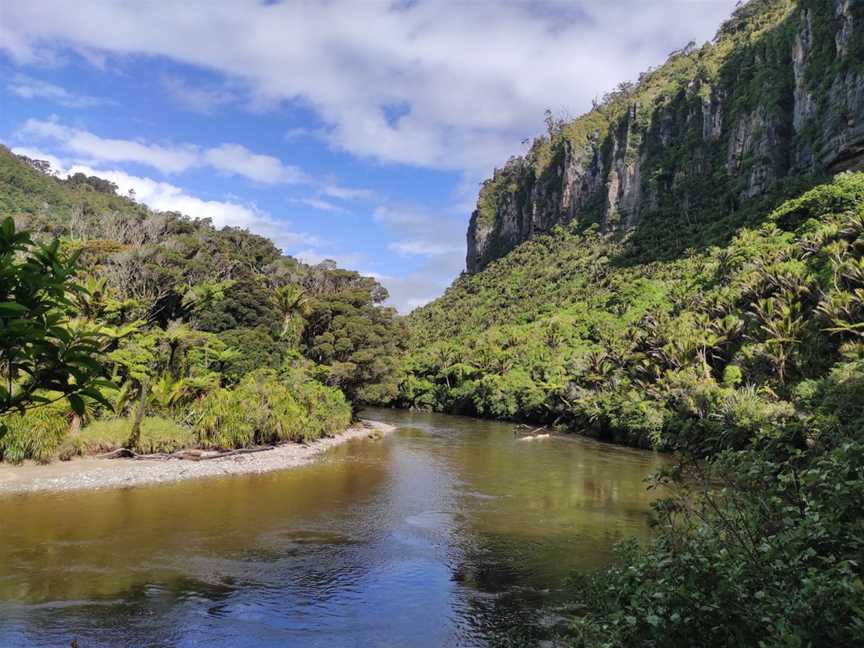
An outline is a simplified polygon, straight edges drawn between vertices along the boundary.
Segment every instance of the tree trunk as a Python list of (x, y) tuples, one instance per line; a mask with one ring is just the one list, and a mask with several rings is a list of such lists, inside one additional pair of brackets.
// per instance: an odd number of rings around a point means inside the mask
[(132, 427), (129, 438), (126, 444), (126, 448), (133, 450), (137, 447), (140, 437), (141, 424), (143, 419), (148, 392), (148, 383), (141, 383), (141, 396), (139, 406), (135, 414)]

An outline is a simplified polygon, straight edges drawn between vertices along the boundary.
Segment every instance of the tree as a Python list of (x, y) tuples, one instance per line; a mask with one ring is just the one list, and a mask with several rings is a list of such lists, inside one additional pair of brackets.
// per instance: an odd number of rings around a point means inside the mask
[(323, 366), (322, 380), (341, 389), (355, 409), (365, 402), (389, 402), (396, 397), (400, 377), (399, 372), (404, 334), (394, 309), (378, 305), (388, 297), (386, 291), (373, 279), (343, 270), (331, 270), (318, 278), (321, 293), (311, 300), (309, 313), (303, 334), (304, 352), (309, 358)]
[(103, 402), (103, 398), (95, 388), (102, 373), (102, 365), (96, 358), (103, 350), (104, 338), (95, 326), (74, 326), (70, 319), (73, 312), (71, 296), (86, 290), (73, 282), (77, 253), (66, 258), (59, 252), (59, 242), (36, 246), (27, 232), (16, 232), (14, 221), (8, 217), (0, 225), (0, 376), (3, 380), (0, 390), (0, 416), (12, 410), (20, 411), (66, 398), (75, 413), (82, 414), (85, 408), (84, 396)]
[(297, 285), (289, 284), (277, 288), (273, 295), (273, 305), (276, 311), (282, 319), (282, 327), (280, 336), (283, 340), (290, 336), (291, 341), (296, 341), (302, 333), (303, 317), (308, 314), (309, 304), (305, 291)]
[(796, 348), (800, 343), (800, 339), (804, 326), (804, 321), (801, 311), (800, 303), (794, 301), (794, 297), (787, 293), (777, 298), (772, 297), (758, 301), (754, 306), (754, 311), (762, 323), (760, 328), (766, 335), (765, 343), (767, 356), (777, 370), (778, 379), (781, 384), (785, 384), (788, 365)]

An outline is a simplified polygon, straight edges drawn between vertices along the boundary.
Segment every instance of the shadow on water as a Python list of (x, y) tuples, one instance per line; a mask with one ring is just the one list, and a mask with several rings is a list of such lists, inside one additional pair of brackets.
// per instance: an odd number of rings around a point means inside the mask
[(554, 438), (535, 443), (516, 441), (508, 425), (465, 418), (382, 410), (368, 416), (397, 425), (398, 431), (382, 441), (355, 441), (332, 449), (322, 462), (291, 471), (123, 490), (0, 498), (0, 645), (66, 646), (76, 637), (80, 646), (356, 646), (523, 645), (547, 635), (550, 613), (560, 598), (563, 578), (574, 570), (594, 569), (608, 561), (613, 542), (628, 536), (646, 537), (650, 497), (642, 480), (663, 461), (658, 456), (575, 438)]

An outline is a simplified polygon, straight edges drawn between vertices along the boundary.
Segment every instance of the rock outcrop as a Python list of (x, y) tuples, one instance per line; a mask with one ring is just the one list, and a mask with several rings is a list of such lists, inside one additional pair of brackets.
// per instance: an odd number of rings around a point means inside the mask
[(474, 273), (537, 233), (568, 222), (595, 223), (605, 231), (631, 227), (659, 215), (687, 218), (736, 209), (769, 191), (787, 176), (822, 174), (864, 168), (864, 0), (753, 0), (738, 8), (711, 43), (674, 53), (663, 67), (641, 76), (638, 84), (622, 86), (594, 110), (569, 123), (551, 124), (548, 136), (536, 140), (527, 155), (512, 159), (484, 183), (468, 229), (467, 270)]

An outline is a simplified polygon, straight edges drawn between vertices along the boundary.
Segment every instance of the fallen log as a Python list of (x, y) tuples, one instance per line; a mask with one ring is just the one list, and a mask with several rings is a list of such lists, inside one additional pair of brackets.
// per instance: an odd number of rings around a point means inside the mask
[(521, 430), (525, 430), (529, 429), (529, 426), (523, 424), (513, 428), (513, 433), (515, 437), (524, 436), (532, 436), (541, 430), (545, 429), (545, 426), (541, 426), (533, 429), (527, 432), (521, 432)]
[(163, 460), (176, 459), (197, 461), (222, 458), (231, 456), (261, 452), (274, 449), (272, 445), (236, 449), (228, 451), (204, 451), (197, 449), (189, 449), (181, 450), (171, 453), (157, 453), (139, 454), (127, 448), (120, 448), (107, 453), (95, 455), (97, 459), (108, 459), (127, 458), (137, 460)]

